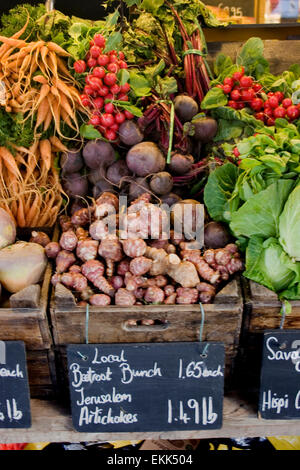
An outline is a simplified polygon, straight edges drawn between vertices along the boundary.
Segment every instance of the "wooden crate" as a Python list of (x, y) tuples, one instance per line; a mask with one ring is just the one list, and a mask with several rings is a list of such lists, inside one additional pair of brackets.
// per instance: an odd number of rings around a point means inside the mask
[(31, 398), (54, 398), (56, 395), (56, 378), (55, 355), (53, 348), (40, 350), (27, 350), (26, 353), (28, 377)]
[[(73, 295), (59, 283), (53, 291), (50, 306), (50, 312), (55, 350), (56, 352), (58, 381), (63, 392), (67, 389), (66, 344), (94, 343), (139, 343), (146, 342), (199, 341), (200, 328), (202, 318), (199, 305), (150, 305), (127, 307), (112, 306), (102, 307), (89, 307), (87, 328), (87, 315), (86, 308), (76, 306)], [(240, 278), (237, 276), (216, 295), (214, 303), (204, 305), (204, 319), (202, 341), (219, 341), (225, 343), (226, 363), (225, 371), (227, 379), (232, 374), (235, 358), (238, 351), (243, 309), (243, 303), (241, 291)], [(141, 320), (153, 319), (156, 324), (149, 326), (141, 325)], [(131, 327), (130, 320), (137, 320), (137, 325)]]
[[(13, 307), (10, 305), (9, 296), (4, 292), (1, 299), (0, 310), (0, 339), (4, 341), (13, 341), (18, 340), (23, 341), (29, 350), (40, 350), (49, 349), (52, 344), (52, 337), (47, 313), (49, 298), (51, 275), (52, 277), (52, 263), (48, 262), (43, 281), (40, 286), (40, 293), (37, 299), (30, 297), (26, 298), (24, 293), (24, 298)], [(34, 229), (20, 229), (17, 235), (17, 239), (26, 241), (29, 240), (31, 233)], [(47, 233), (53, 240), (57, 238), (57, 229), (40, 228), (35, 230), (41, 230)]]
[(236, 382), (235, 386), (241, 389), (247, 394), (247, 399), (253, 400), (257, 398), (259, 390), (263, 339), (263, 334), (265, 330), (282, 328), (285, 329), (300, 329), (300, 301), (290, 301), (292, 309), (291, 313), (282, 317), (281, 313), (282, 303), (278, 298), (277, 294), (261, 285), (241, 277), (244, 301), (244, 311), (240, 345), (236, 363)]

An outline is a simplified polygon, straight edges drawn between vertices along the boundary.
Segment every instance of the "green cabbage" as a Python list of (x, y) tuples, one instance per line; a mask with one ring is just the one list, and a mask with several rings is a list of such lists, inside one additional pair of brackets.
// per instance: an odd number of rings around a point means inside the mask
[(252, 237), (249, 242), (246, 252), (246, 269), (244, 273), (245, 277), (265, 286), (279, 294), (284, 291), (287, 299), (289, 290), (295, 292), (291, 289), (300, 282), (300, 263), (294, 262), (283, 250), (277, 239), (271, 238), (264, 240), (260, 237)]
[(282, 212), (279, 219), (279, 240), (282, 246), (288, 255), (293, 259), (300, 262), (300, 185), (298, 185), (291, 193), (289, 196)]

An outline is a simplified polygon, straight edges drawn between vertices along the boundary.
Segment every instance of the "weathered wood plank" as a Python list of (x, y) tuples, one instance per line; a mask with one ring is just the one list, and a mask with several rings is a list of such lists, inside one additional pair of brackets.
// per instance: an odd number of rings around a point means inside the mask
[(79, 433), (74, 430), (69, 410), (55, 401), (39, 400), (35, 399), (31, 401), (32, 421), (32, 428), (16, 430), (10, 429), (0, 429), (0, 442), (4, 443), (25, 442), (80, 442), (103, 441), (130, 440), (157, 439), (224, 438), (250, 437), (288, 435), (300, 435), (300, 420), (283, 421), (279, 420), (266, 420), (258, 419), (255, 407), (246, 403), (236, 395), (227, 395), (224, 400), (223, 425), (221, 429), (214, 430), (174, 432), (122, 433)]

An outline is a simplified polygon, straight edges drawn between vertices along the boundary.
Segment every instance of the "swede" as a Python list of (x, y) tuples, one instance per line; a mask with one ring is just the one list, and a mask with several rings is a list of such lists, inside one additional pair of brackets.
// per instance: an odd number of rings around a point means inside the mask
[(47, 257), (45, 253), (45, 249), (40, 245), (35, 243), (21, 241), (8, 246), (0, 250), (0, 282), (7, 291), (11, 293), (15, 293), (31, 285), (39, 283), (42, 279), (47, 265)]
[(0, 249), (5, 247), (15, 242), (16, 236), (16, 225), (14, 220), (9, 213), (4, 210), (5, 209), (0, 208)]

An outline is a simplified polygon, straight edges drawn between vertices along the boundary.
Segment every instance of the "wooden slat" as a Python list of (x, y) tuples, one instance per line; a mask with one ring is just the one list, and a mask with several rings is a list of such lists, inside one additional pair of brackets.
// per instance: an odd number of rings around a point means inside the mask
[(132, 440), (155, 439), (162, 439), (219, 438), (259, 437), (285, 435), (300, 435), (300, 420), (266, 420), (258, 419), (255, 407), (246, 403), (240, 398), (234, 395), (225, 396), (224, 402), (223, 423), (222, 428), (217, 430), (163, 432), (133, 433), (128, 432), (120, 433), (81, 433), (74, 431), (69, 410), (54, 401), (40, 400), (31, 400), (32, 428), (18, 430), (8, 429), (0, 429), (0, 443), (29, 442), (78, 442), (101, 441)]

